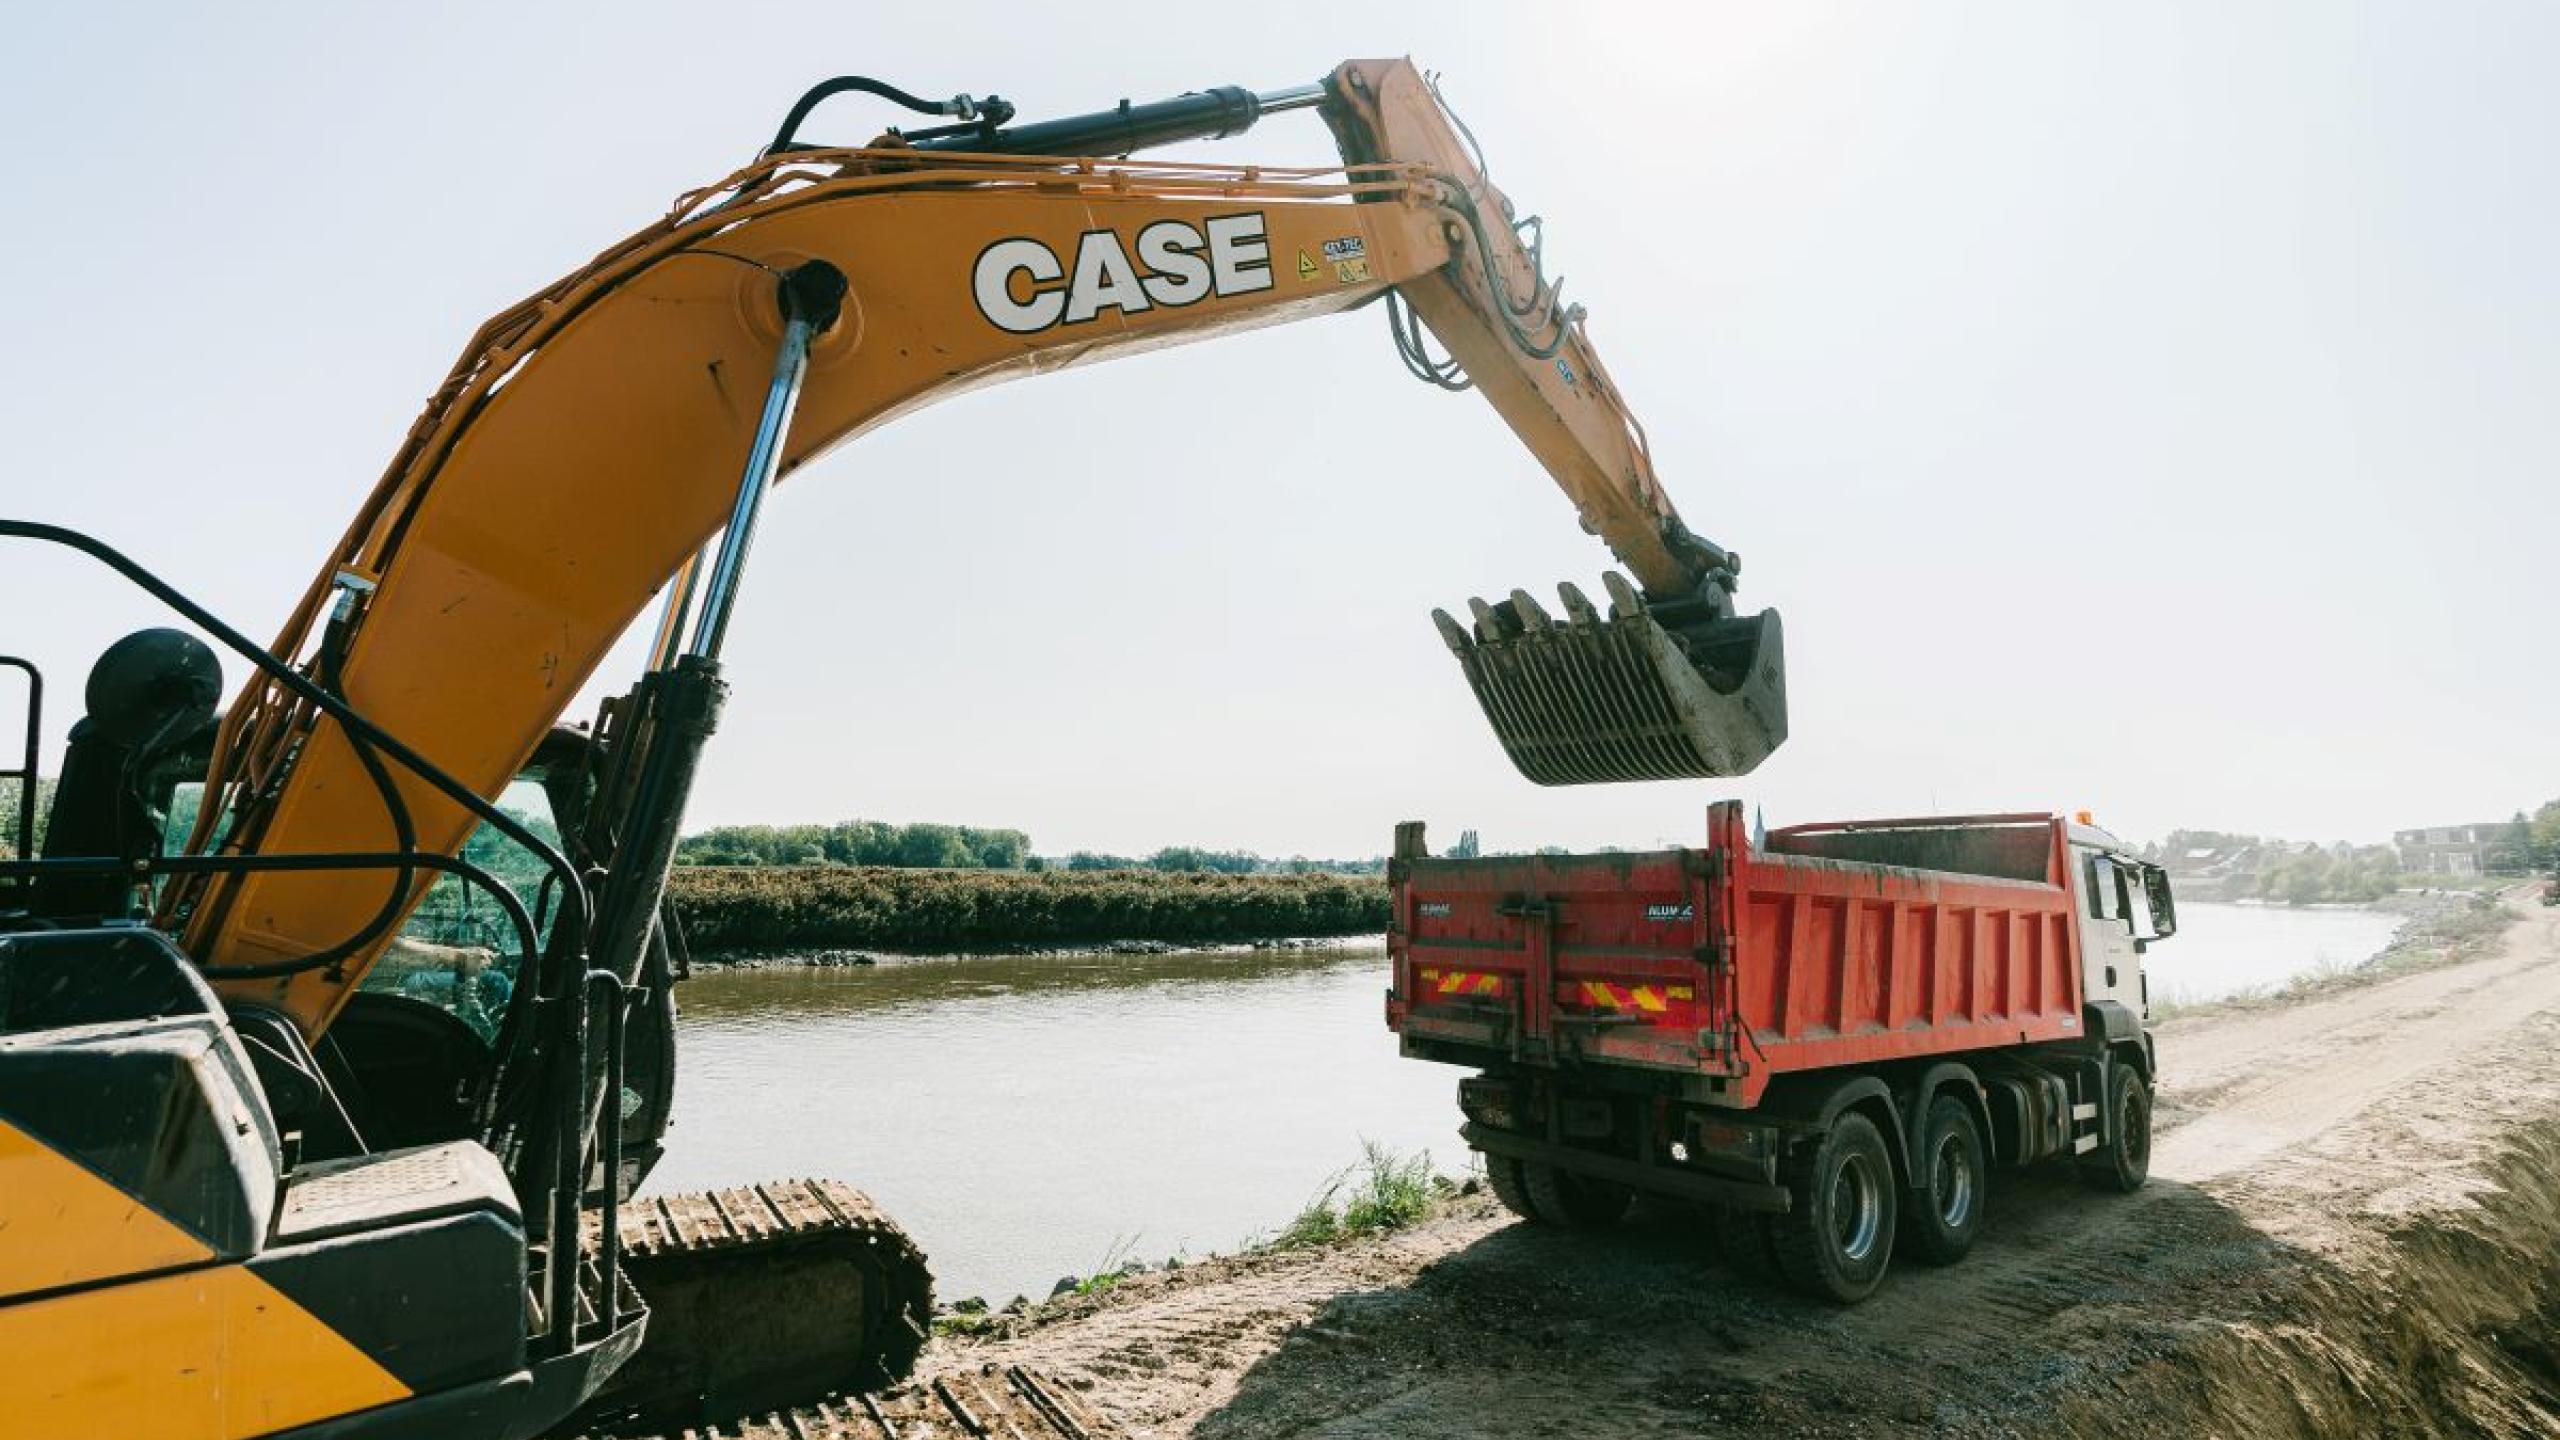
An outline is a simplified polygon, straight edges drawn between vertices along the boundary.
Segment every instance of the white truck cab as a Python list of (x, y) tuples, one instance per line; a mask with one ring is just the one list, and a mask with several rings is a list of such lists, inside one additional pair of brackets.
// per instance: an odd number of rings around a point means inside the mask
[(2123, 841), (2086, 820), (2085, 815), (2068, 827), (2082, 938), (2085, 1002), (2114, 1001), (2147, 1020), (2148, 1000), (2144, 960), (2148, 945), (2176, 933), (2174, 901), (2166, 871), (2139, 858)]

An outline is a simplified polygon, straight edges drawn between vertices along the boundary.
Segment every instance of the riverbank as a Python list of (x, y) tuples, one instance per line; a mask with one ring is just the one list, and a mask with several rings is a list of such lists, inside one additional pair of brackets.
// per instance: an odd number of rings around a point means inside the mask
[(996, 959), (1026, 961), (1142, 960), (1172, 958), (1256, 958), (1384, 953), (1382, 931), (1334, 936), (1298, 936), (1225, 942), (1182, 942), (1158, 940), (1124, 940), (1072, 945), (1002, 945), (959, 951), (915, 951), (884, 949), (747, 949), (692, 956), (692, 967), (699, 972), (850, 969), (885, 966), (946, 964), (957, 961)]
[(2284, 980), (2201, 1001), (2187, 1001), (2171, 996), (2155, 999), (2150, 1012), (2154, 1023), (2180, 1022), (2229, 1013), (2291, 1005), (2474, 958), (2497, 945), (2517, 913), (2498, 894), (2457, 891), (2403, 892), (2368, 907), (2405, 917), (2386, 945), (2369, 959), (2321, 964)]
[[(842, 866), (754, 867), (684, 866), (673, 871), (669, 892), (697, 961), (737, 957), (767, 963), (787, 955), (852, 957), (880, 953), (1163, 953), (1116, 948), (1131, 945), (1244, 947), (1383, 932), (1390, 911), (1382, 878), (1325, 874), (1234, 875), (1202, 872), (949, 870)], [(812, 963), (861, 964), (859, 957)]]
[(2159, 1042), (2164, 1079), (2151, 1186), (2133, 1196), (2093, 1198), (2062, 1172), (1999, 1172), (1981, 1246), (1958, 1267), (1904, 1267), (1872, 1301), (1844, 1312), (1731, 1271), (1698, 1226), (1664, 1215), (1605, 1234), (1561, 1234), (1515, 1223), (1479, 1195), (1453, 1198), (1422, 1225), (1375, 1239), (1214, 1259), (1057, 1297), (975, 1337), (943, 1336), (927, 1352), (928, 1375), (1025, 1364), (1057, 1379), (1119, 1435), (1242, 1440), (1317, 1434), (1384, 1438), (1687, 1433), (1720, 1428), (1825, 1436), (2516, 1435), (2560, 1432), (2559, 1289), (2547, 1260), (2560, 1226), (2560, 1073), (2546, 1059), (2560, 1039), (2560, 914), (2508, 915), (2494, 946), (2417, 973), (2181, 1025)]

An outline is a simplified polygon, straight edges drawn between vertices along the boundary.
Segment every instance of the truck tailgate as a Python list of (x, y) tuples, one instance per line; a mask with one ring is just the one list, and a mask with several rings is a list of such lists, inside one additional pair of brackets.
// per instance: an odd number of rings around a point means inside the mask
[(1401, 1027), (1409, 1039), (1439, 1040), (1529, 1060), (1574, 1056), (1687, 1070), (1714, 1065), (1723, 1052), (1723, 1018), (1700, 960), (1709, 885), (1696, 851), (1584, 856), (1529, 856), (1404, 862), (1395, 894), (1395, 926), (1391, 940)]

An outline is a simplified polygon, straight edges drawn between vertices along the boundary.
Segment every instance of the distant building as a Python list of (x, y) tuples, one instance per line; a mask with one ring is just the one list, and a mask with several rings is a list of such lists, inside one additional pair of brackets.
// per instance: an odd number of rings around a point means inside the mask
[(2394, 841), (2404, 872), (2454, 876), (2475, 876), (2485, 873), (2516, 845), (2515, 826), (2511, 821), (2395, 831)]
[[(2180, 893), (2197, 899), (2236, 898), (2255, 893), (2258, 877), (2269, 857), (2267, 844), (2238, 838), (2220, 845), (2188, 847), (2164, 857), (2161, 863), (2170, 873)], [(2282, 842), (2277, 842), (2272, 848), (2281, 854)]]

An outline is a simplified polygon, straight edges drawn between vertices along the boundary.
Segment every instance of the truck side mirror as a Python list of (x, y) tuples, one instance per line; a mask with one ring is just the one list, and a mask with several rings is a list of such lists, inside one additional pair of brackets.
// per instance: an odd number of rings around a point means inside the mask
[(2142, 867), (2143, 884), (2152, 914), (2154, 931), (2159, 938), (2167, 938), (2176, 934), (2177, 924), (2174, 899), (2168, 872), (2160, 866), (2147, 864)]

